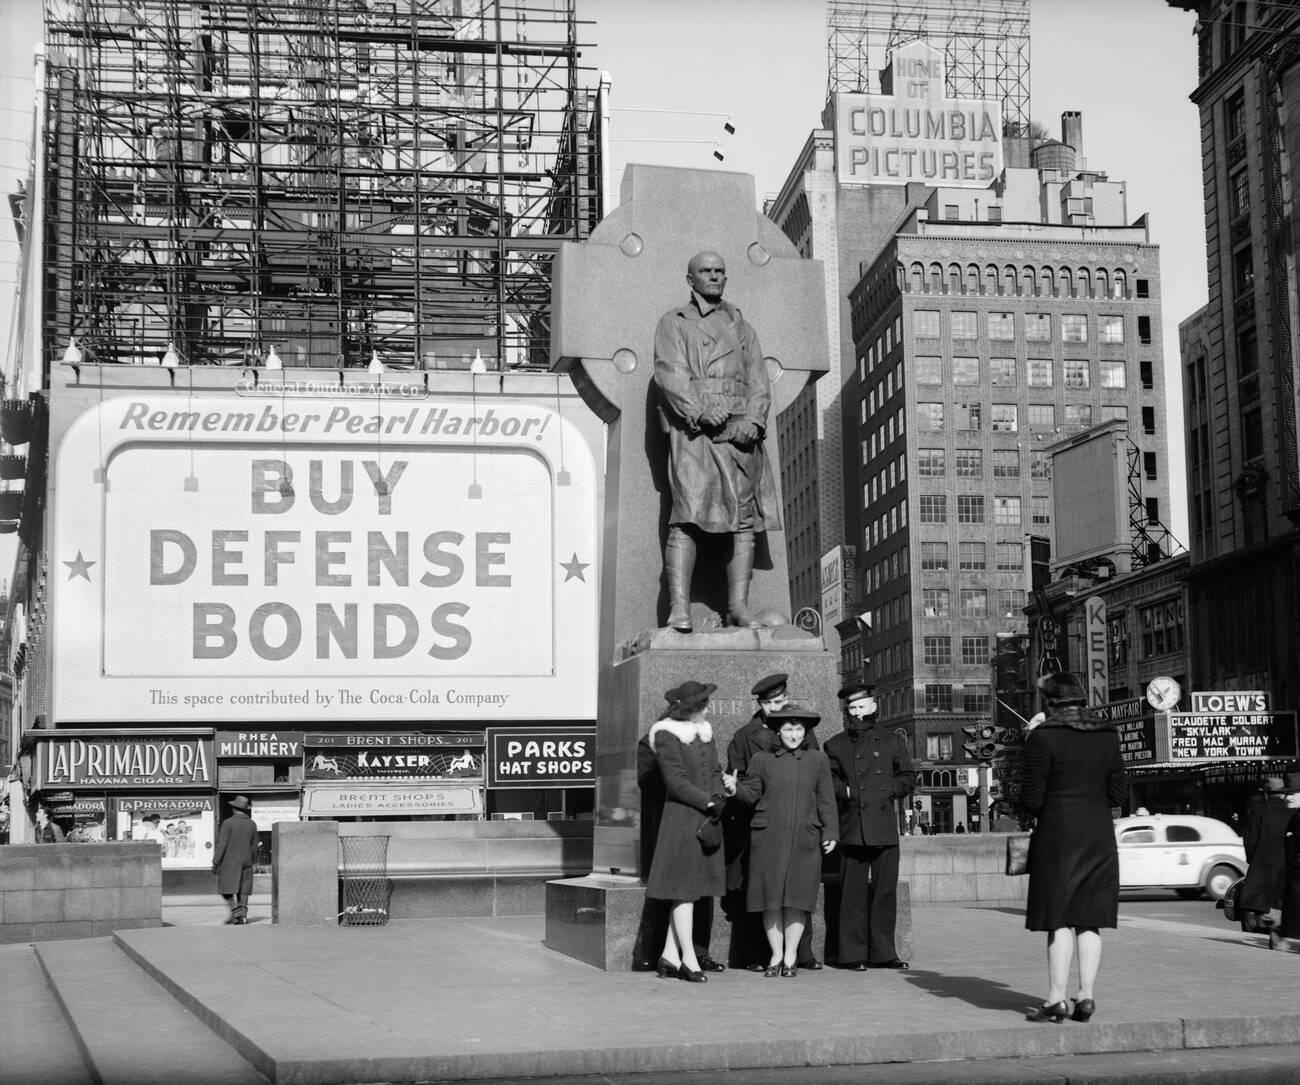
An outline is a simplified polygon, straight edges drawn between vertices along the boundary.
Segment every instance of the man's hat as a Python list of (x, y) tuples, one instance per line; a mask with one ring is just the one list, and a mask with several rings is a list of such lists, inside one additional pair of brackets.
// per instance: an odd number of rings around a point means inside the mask
[(874, 697), (874, 686), (863, 681), (855, 681), (847, 684), (839, 690), (837, 696), (842, 700), (849, 702), (865, 697)]
[(1284, 781), (1281, 776), (1273, 775), (1263, 777), (1261, 782), (1262, 788), (1266, 793), (1283, 793), (1286, 789)]
[(766, 700), (778, 696), (786, 691), (789, 675), (785, 673), (778, 672), (767, 676), (755, 683), (751, 690), (752, 694), (759, 699)]
[(778, 730), (786, 722), (800, 722), (809, 730), (816, 726), (820, 719), (820, 715), (810, 706), (795, 702), (791, 703), (768, 714), (765, 723), (774, 730)]
[(231, 808), (243, 811), (248, 811), (251, 806), (250, 800), (245, 795), (237, 795), (228, 801)]
[(693, 680), (689, 680), (676, 687), (665, 692), (665, 698), (671, 707), (686, 711), (694, 711), (706, 704), (713, 693), (717, 688), (716, 684), (698, 682)]

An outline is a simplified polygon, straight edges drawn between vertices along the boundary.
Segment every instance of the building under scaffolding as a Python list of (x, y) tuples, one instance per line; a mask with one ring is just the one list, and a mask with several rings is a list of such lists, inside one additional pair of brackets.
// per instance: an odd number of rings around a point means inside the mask
[(1024, 136), (1029, 132), (1030, 75), (1029, 46), (1030, 0), (830, 0), (828, 7), (828, 95), (840, 91), (879, 93), (878, 77), (892, 49), (913, 40), (922, 39), (945, 51), (949, 95), (958, 98), (997, 100), (1003, 102), (1005, 135)]
[(598, 109), (580, 79), (574, 0), (47, 0), (44, 357), (58, 359), (70, 338), (99, 362), (234, 365), (263, 364), (272, 349), (286, 366), (341, 367), (380, 361), (388, 367), (457, 368), (479, 353), (491, 369), (546, 365), (550, 259), (560, 242), (583, 240), (599, 218)]

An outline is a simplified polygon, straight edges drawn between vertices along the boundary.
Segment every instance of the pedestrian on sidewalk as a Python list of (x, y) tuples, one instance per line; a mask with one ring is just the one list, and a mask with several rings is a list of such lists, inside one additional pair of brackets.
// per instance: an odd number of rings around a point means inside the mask
[(873, 687), (859, 680), (840, 689), (838, 695), (845, 707), (844, 731), (828, 740), (825, 748), (830, 764), (839, 811), (841, 878), (838, 927), (838, 960), (840, 967), (860, 972), (870, 968), (907, 969), (910, 965), (898, 957), (896, 949), (897, 896), (900, 857), (898, 801), (912, 794), (915, 775), (906, 742), (880, 720)]
[(221, 823), (213, 856), (212, 871), (218, 878), (217, 891), (225, 899), (230, 911), (225, 924), (243, 925), (247, 923), (247, 905), (253, 889), (257, 834), (257, 826), (250, 816), (251, 802), (245, 795), (236, 795), (228, 802), (232, 813)]
[[(1037, 820), (1030, 841), (1028, 863), (1029, 881), (1026, 914), (1026, 929), (1047, 932), (1048, 988), (1046, 1000), (1026, 1016), (1033, 1022), (1087, 1021), (1095, 1011), (1094, 987), (1102, 955), (1101, 929), (1118, 926), (1119, 864), (1111, 810), (1125, 800), (1125, 778), (1118, 737), (1111, 723), (1087, 711), (1087, 694), (1075, 675), (1060, 671), (1037, 680), (1045, 717), (1026, 739), (1021, 803)], [(1077, 952), (1080, 984), (1072, 1014), (1065, 990)]]
[(1286, 804), (1290, 815), (1284, 830), (1283, 850), (1284, 856), (1283, 888), (1280, 925), (1269, 930), (1270, 949), (1289, 949), (1289, 940), (1300, 939), (1300, 771), (1285, 776)]
[(1244, 849), (1249, 866), (1236, 902), (1243, 931), (1268, 933), (1276, 925), (1283, 898), (1286, 871), (1285, 866), (1284, 841), (1286, 828), (1291, 815), (1287, 800), (1288, 792), (1286, 781), (1280, 776), (1266, 776), (1263, 781), (1263, 799), (1250, 808), (1243, 838)]
[(43, 805), (37, 805), (35, 813), (36, 828), (35, 839), (37, 843), (65, 843), (65, 834), (61, 827), (52, 820), (48, 808)]
[(769, 951), (765, 977), (796, 977), (800, 943), (816, 905), (821, 875), (822, 855), (834, 851), (838, 838), (838, 819), (829, 762), (825, 754), (808, 746), (809, 733), (821, 717), (811, 709), (793, 702), (768, 714), (767, 723), (780, 740), (775, 749), (757, 751), (736, 790), (737, 798), (755, 809), (750, 822), (750, 854), (746, 900), (748, 911), (761, 914)]
[(707, 980), (693, 942), (693, 917), (695, 902), (702, 897), (720, 897), (726, 888), (720, 817), (726, 794), (711, 725), (705, 716), (716, 685), (689, 680), (664, 694), (668, 704), (667, 714), (650, 728), (649, 739), (663, 780), (665, 799), (656, 845), (647, 880), (646, 896), (670, 902), (669, 928), (656, 971), (661, 978), (677, 977), (696, 984)]

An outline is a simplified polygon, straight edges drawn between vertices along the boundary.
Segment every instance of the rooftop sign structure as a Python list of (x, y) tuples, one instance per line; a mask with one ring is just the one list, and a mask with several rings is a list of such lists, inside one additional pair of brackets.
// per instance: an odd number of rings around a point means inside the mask
[(893, 51), (891, 65), (881, 80), (888, 93), (877, 95), (841, 92), (835, 95), (837, 173), (840, 184), (849, 185), (925, 183), (945, 187), (987, 187), (1001, 174), (1003, 163), (1001, 106), (999, 101), (947, 98), (944, 53), (923, 41), (914, 41)]

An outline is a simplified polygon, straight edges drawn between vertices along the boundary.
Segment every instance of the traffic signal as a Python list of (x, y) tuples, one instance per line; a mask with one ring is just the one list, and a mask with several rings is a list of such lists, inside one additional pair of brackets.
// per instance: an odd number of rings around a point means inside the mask
[(1033, 712), (1033, 687), (1029, 662), (1029, 636), (1021, 634), (997, 634), (992, 662), (995, 720), (1001, 729), (1018, 733)]
[(963, 748), (968, 757), (973, 760), (983, 762), (991, 761), (998, 752), (998, 740), (999, 729), (991, 722), (962, 727), (968, 739), (963, 743)]

